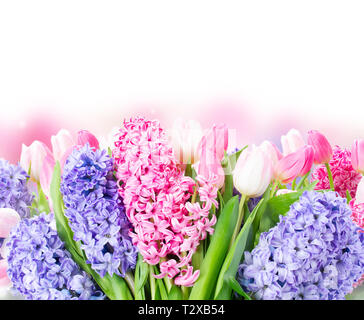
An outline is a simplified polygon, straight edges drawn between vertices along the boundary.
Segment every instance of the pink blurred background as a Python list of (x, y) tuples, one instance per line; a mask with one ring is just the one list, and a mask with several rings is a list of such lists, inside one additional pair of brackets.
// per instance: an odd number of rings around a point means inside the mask
[(109, 1), (102, 5), (95, 1), (31, 1), (1, 2), (0, 10), (0, 156), (14, 162), (19, 160), (22, 143), (28, 145), (37, 138), (50, 146), (50, 137), (63, 127), (75, 134), (79, 129), (88, 129), (98, 136), (105, 136), (126, 117), (141, 116), (159, 119), (167, 130), (177, 117), (199, 120), (205, 128), (224, 121), (236, 134), (237, 147), (269, 139), (279, 144), (279, 137), (293, 127), (304, 133), (311, 129), (321, 130), (334, 145), (350, 146), (354, 138), (364, 138), (364, 60), (363, 21), (364, 6), (362, 1), (307, 1), (303, 3), (292, 1), (185, 1), (181, 3), (166, 1)]

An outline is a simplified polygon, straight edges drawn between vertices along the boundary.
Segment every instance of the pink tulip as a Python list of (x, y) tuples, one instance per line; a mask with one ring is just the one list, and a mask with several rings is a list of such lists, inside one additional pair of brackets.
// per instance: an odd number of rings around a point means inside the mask
[(243, 151), (236, 164), (233, 174), (233, 180), (235, 188), (243, 195), (250, 197), (256, 197), (260, 196), (264, 193), (272, 179), (273, 169), (272, 162), (268, 155), (264, 151), (261, 147), (256, 147), (254, 145)]
[(358, 140), (358, 139), (354, 141), (351, 151), (351, 157), (352, 167), (358, 172), (359, 172), (364, 175), (364, 140)]
[(18, 213), (14, 210), (10, 208), (0, 208), (0, 238), (7, 238), (9, 235), (12, 228), (20, 221), (20, 217)]
[(174, 151), (175, 158), (179, 164), (186, 164), (190, 163), (192, 164), (198, 161), (200, 156), (198, 152), (198, 148), (203, 135), (202, 127), (199, 122), (193, 120), (185, 121), (179, 119), (174, 122), (170, 137), (170, 141)]
[(14, 210), (10, 208), (0, 208), (0, 237), (5, 239), (0, 249), (0, 253), (1, 257), (4, 257), (0, 261), (0, 290), (6, 290), (11, 287), (11, 282), (7, 275), (7, 263), (6, 259), (4, 259), (7, 255), (6, 249), (6, 240), (9, 236), (12, 229), (21, 219), (18, 213)]
[(279, 181), (283, 183), (287, 183), (292, 182), (295, 178), (299, 176), (303, 176), (309, 172), (313, 164), (314, 152), (312, 146), (303, 146), (297, 151), (293, 153), (288, 154), (278, 161), (274, 168), (274, 178)]
[(82, 130), (78, 132), (77, 143), (78, 146), (83, 146), (88, 143), (90, 146), (92, 148), (96, 150), (99, 149), (99, 143), (97, 139), (93, 134), (86, 130)]
[(8, 276), (7, 273), (7, 268), (8, 266), (7, 261), (6, 259), (2, 259), (1, 261), (0, 259), (0, 289), (7, 289), (11, 287), (11, 281)]
[(285, 156), (291, 153), (295, 152), (303, 146), (305, 145), (305, 142), (302, 136), (299, 131), (295, 129), (291, 129), (286, 135), (282, 135), (281, 138), (281, 142), (283, 151), (283, 155)]
[(52, 149), (54, 158), (57, 161), (61, 161), (62, 158), (69, 148), (75, 145), (75, 142), (72, 136), (69, 131), (65, 129), (61, 129), (57, 134), (58, 135), (53, 135), (51, 138)]
[(40, 184), (42, 189), (44, 193), (48, 198), (50, 201), (50, 186), (54, 169), (55, 163), (55, 161), (53, 157), (49, 155), (47, 155), (44, 160), (43, 163), (42, 169), (40, 173)]
[(200, 161), (194, 166), (197, 174), (202, 176), (208, 179), (212, 173), (217, 177), (216, 187), (220, 188), (223, 186), (225, 178), (225, 173), (222, 167), (221, 163), (221, 159), (218, 158), (216, 153), (212, 150), (207, 147), (207, 139), (205, 135), (201, 140), (200, 147), (201, 148), (200, 155)]
[(278, 149), (276, 145), (269, 141), (265, 140), (260, 144), (260, 148), (267, 154), (272, 161), (272, 165), (274, 166), (283, 156), (279, 149)]
[(30, 175), (33, 180), (38, 181), (40, 180), (40, 175), (42, 168), (44, 159), (48, 156), (53, 157), (52, 153), (47, 146), (43, 143), (39, 141), (35, 140), (30, 146), (22, 145), (22, 150), (20, 160), (20, 164), (23, 169), (28, 172), (30, 166), (31, 170)]
[(227, 125), (223, 124), (221, 125), (214, 125), (205, 135), (206, 141), (202, 142), (201, 140), (198, 148), (201, 155), (202, 150), (203, 152), (202, 147), (207, 148), (208, 152), (213, 154), (213, 157), (217, 159), (221, 162), (228, 147), (228, 130)]
[(333, 153), (332, 147), (331, 146), (329, 142), (325, 136), (319, 132), (315, 130), (312, 130), (308, 132), (308, 144), (312, 146), (314, 150), (314, 163), (317, 164), (329, 163), (332, 157)]

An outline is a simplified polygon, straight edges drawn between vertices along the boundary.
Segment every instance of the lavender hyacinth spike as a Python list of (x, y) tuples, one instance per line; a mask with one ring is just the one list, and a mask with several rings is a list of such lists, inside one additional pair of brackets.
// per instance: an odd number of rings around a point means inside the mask
[(65, 206), (65, 214), (69, 220), (70, 226), (74, 234), (74, 241), (81, 241), (81, 245), (92, 268), (102, 277), (108, 272), (111, 276), (115, 273), (123, 277), (128, 270), (135, 268), (137, 257), (137, 250), (128, 235), (131, 226), (127, 219), (122, 201), (117, 192), (117, 183), (113, 176), (113, 159), (103, 150), (94, 150), (87, 144), (79, 150), (75, 149), (68, 158), (63, 169), (61, 189)]
[(238, 271), (238, 281), (247, 292), (251, 292), (256, 299), (282, 300), (297, 300), (301, 299), (314, 300), (332, 300), (345, 299), (345, 295), (351, 292), (354, 283), (360, 279), (364, 268), (364, 235), (354, 223), (351, 218), (351, 211), (346, 200), (340, 197), (334, 192), (323, 192), (305, 191), (297, 202), (292, 205), (286, 216), (281, 216), (278, 224), (267, 232), (261, 234), (258, 245), (250, 252), (245, 252), (245, 258)]
[(65, 248), (56, 231), (52, 226), (55, 223), (53, 213), (48, 214), (42, 213), (40, 215), (21, 220), (12, 230), (7, 243), (7, 254), (8, 268), (7, 273), (15, 289), (28, 300), (86, 300), (105, 299), (104, 295), (96, 286), (89, 276), (83, 271), (78, 266), (72, 259), (70, 254)]
[(26, 172), (18, 165), (11, 164), (6, 160), (0, 158), (0, 208), (11, 208), (15, 210), (19, 214), (21, 218), (29, 217), (30, 212), (29, 207), (32, 203), (33, 197), (28, 190), (26, 185), (28, 176)]

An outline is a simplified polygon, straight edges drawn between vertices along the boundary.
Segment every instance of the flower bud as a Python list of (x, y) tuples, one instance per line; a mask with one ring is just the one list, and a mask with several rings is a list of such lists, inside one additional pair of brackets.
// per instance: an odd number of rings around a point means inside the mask
[(238, 160), (234, 169), (233, 176), (234, 187), (242, 194), (252, 198), (261, 196), (264, 193), (272, 179), (272, 164), (271, 160), (260, 147), (253, 146), (243, 151)]
[(314, 151), (314, 163), (317, 164), (330, 163), (328, 162), (332, 159), (333, 152), (332, 148), (329, 142), (325, 136), (319, 132), (315, 130), (312, 130), (308, 132), (308, 144), (312, 146)]
[(90, 146), (92, 148), (96, 150), (99, 149), (99, 143), (97, 139), (93, 134), (86, 130), (82, 130), (78, 132), (77, 145), (79, 146), (83, 146), (88, 143)]
[(313, 164), (314, 152), (312, 146), (303, 146), (297, 151), (293, 153), (288, 154), (278, 161), (274, 168), (274, 178), (279, 181), (283, 183), (288, 183), (292, 182), (295, 178), (299, 176), (303, 176), (309, 172)]
[(351, 153), (351, 157), (352, 167), (358, 172), (359, 172), (364, 175), (364, 140), (357, 140), (359, 139), (355, 140), (352, 146)]
[(281, 138), (281, 142), (283, 151), (283, 155), (285, 156), (291, 153), (295, 152), (303, 146), (305, 145), (305, 142), (302, 136), (299, 131), (295, 129), (291, 129), (286, 135), (282, 135)]
[(22, 148), (20, 160), (20, 164), (23, 169), (28, 172), (30, 167), (31, 169), (30, 175), (33, 180), (38, 181), (40, 180), (40, 173), (42, 169), (44, 159), (48, 155), (53, 157), (52, 153), (47, 146), (43, 143), (39, 141), (35, 140), (30, 146), (22, 145)]
[(200, 143), (203, 133), (202, 128), (199, 122), (193, 120), (185, 121), (178, 119), (174, 122), (170, 137), (170, 141), (173, 148), (175, 157), (178, 163), (183, 164), (192, 164), (198, 161), (199, 159), (198, 147)]
[(53, 155), (55, 160), (57, 161), (61, 161), (61, 160), (68, 149), (75, 145), (75, 142), (72, 136), (69, 131), (65, 129), (61, 129), (56, 135), (51, 136), (51, 140)]

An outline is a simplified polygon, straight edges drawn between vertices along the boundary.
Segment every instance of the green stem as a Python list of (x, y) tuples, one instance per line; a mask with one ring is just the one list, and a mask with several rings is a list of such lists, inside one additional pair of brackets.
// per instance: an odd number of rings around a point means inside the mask
[(135, 288), (134, 277), (132, 273), (130, 272), (132, 271), (128, 271), (128, 273), (127, 271), (124, 278), (126, 282), (128, 285), (129, 289), (130, 289), (133, 296), (135, 296)]
[(181, 286), (182, 295), (182, 299), (184, 300), (188, 300), (189, 294), (189, 288), (184, 286)]
[(275, 180), (272, 187), (270, 195), (270, 197), (271, 199), (274, 195), (275, 194), (277, 185), (278, 185), (278, 181), (276, 180)]
[(303, 184), (309, 175), (311, 173), (309, 172), (306, 174), (305, 174), (297, 185), (295, 189), (296, 190), (300, 189)]
[(154, 300), (156, 299), (156, 280), (153, 275), (154, 274), (153, 270), (153, 266), (151, 265), (149, 265), (149, 273), (150, 283), (151, 299)]
[(234, 242), (238, 234), (242, 224), (244, 217), (244, 204), (246, 199), (247, 201), (247, 197), (245, 195), (241, 195), (241, 197), (239, 205), (239, 213), (237, 222), (230, 242), (229, 249), (230, 249)]
[(295, 190), (296, 186), (296, 181), (297, 177), (293, 180), (291, 189), (294, 190)]
[(330, 167), (328, 163), (325, 163), (325, 165), (327, 170), (330, 186), (330, 188), (333, 192), (335, 189), (333, 179), (332, 173)]

